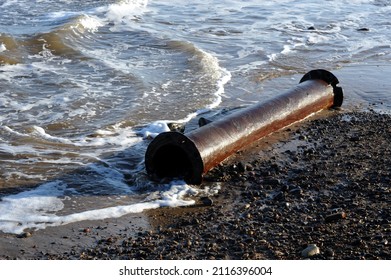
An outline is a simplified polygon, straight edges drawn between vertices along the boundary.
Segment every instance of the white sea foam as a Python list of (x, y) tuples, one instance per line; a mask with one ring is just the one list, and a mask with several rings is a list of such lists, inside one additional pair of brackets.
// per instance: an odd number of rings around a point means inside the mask
[(56, 137), (48, 134), (42, 127), (37, 126), (33, 126), (34, 132), (33, 130), (32, 135), (35, 135), (41, 138), (41, 139), (45, 139), (50, 141), (53, 142), (57, 142), (67, 144), (72, 144), (72, 141), (68, 139), (60, 137)]
[(104, 25), (101, 21), (101, 20), (94, 16), (90, 16), (86, 15), (80, 19), (79, 22), (82, 26), (85, 29), (91, 32), (95, 32), (98, 31), (99, 27), (105, 26)]
[(11, 155), (15, 155), (22, 154), (26, 155), (27, 154), (32, 155), (36, 155), (37, 154), (37, 150), (31, 146), (29, 145), (17, 145), (19, 146), (12, 145), (5, 143), (0, 143), (0, 152)]
[(15, 178), (32, 179), (36, 179), (43, 180), (46, 178), (42, 175), (32, 175), (17, 171), (13, 171), (15, 172), (7, 172), (3, 173), (3, 176), (8, 179), (11, 178)]
[(290, 53), (293, 52), (292, 47), (291, 45), (284, 45), (283, 47), (283, 51), (282, 49), (281, 54), (285, 54), (285, 55)]
[(174, 181), (169, 184), (162, 187), (163, 191), (157, 191), (150, 194), (146, 200), (138, 203), (105, 208), (101, 209), (94, 209), (62, 216), (55, 214), (64, 208), (64, 200), (69, 198), (65, 198), (67, 192), (71, 192), (74, 190), (69, 190), (64, 182), (58, 181), (48, 183), (44, 184), (33, 190), (27, 191), (14, 195), (3, 197), (0, 203), (0, 230), (4, 232), (18, 234), (27, 229), (43, 229), (49, 226), (58, 226), (80, 221), (91, 220), (100, 220), (108, 218), (117, 218), (130, 213), (139, 213), (148, 209), (153, 209), (161, 207), (172, 207), (185, 206), (194, 204), (194, 200), (188, 197), (196, 195), (199, 191), (181, 181)]
[(167, 132), (170, 131), (168, 124), (169, 121), (157, 121), (141, 129), (140, 133), (143, 137), (144, 138), (153, 138), (155, 137), (159, 134), (163, 132)]
[(93, 9), (86, 13), (93, 14), (98, 14), (100, 19), (99, 20), (99, 24), (107, 25), (108, 24), (113, 24), (116, 26), (111, 29), (117, 29), (124, 25), (131, 25), (133, 20), (137, 17), (142, 15), (146, 10), (148, 4), (148, 0), (122, 0), (122, 1)]
[(109, 21), (117, 23), (121, 23), (125, 21), (128, 21), (132, 19), (136, 16), (142, 14), (147, 6), (148, 2), (148, 0), (123, 0), (118, 3), (109, 5), (106, 12), (106, 17)]
[(7, 49), (4, 43), (1, 43), (0, 46), (0, 52), (3, 52), (7, 50)]
[(315, 34), (310, 34), (307, 39), (307, 43), (308, 45), (312, 45), (322, 43), (329, 41), (329, 38), (326, 36), (319, 34), (317, 34), (313, 33)]
[(270, 62), (272, 62), (276, 60), (279, 54), (277, 53), (273, 53), (271, 54), (266, 56), (268, 57)]
[(57, 197), (64, 194), (64, 192), (66, 185), (60, 181), (56, 181), (42, 185), (34, 190), (22, 192), (18, 194), (2, 197), (0, 204), (0, 230), (4, 232), (17, 233), (21, 233), (26, 228), (43, 228), (45, 222), (50, 222), (51, 219), (55, 218), (54, 212), (61, 210), (64, 206), (62, 201)]

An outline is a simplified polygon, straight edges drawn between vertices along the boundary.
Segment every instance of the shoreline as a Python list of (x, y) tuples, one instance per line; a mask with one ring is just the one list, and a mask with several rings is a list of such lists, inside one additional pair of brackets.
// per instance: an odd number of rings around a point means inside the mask
[(230, 259), (352, 259), (391, 259), (391, 249), (389, 243), (391, 235), (390, 195), (391, 175), (391, 130), (389, 126), (391, 116), (374, 112), (355, 112), (326, 110), (264, 138), (228, 159), (205, 175), (205, 183), (200, 188), (213, 184), (220, 184), (221, 188), (217, 195), (207, 198), (198, 197), (195, 205), (175, 208), (161, 208), (106, 221), (89, 221), (37, 231), (30, 236), (17, 236), (0, 234), (1, 259)]

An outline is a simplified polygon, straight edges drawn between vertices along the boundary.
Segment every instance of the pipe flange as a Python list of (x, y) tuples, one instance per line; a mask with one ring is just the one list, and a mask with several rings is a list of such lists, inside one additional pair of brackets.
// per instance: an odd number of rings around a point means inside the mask
[(338, 79), (335, 75), (328, 71), (323, 69), (317, 69), (309, 72), (304, 75), (300, 81), (300, 83), (304, 82), (308, 80), (316, 80), (314, 79), (322, 80), (333, 87), (334, 97), (334, 101), (333, 108), (341, 107), (341, 106), (343, 102), (343, 89), (340, 87), (336, 85), (340, 84)]

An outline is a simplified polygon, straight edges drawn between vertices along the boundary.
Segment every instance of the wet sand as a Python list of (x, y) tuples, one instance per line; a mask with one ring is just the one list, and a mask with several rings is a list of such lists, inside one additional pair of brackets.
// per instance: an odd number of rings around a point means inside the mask
[(47, 229), (20, 236), (0, 234), (0, 259), (278, 259), (391, 259), (391, 249), (389, 243), (391, 236), (390, 194), (391, 178), (391, 116), (368, 110), (364, 112), (338, 110), (325, 111), (264, 138), (245, 150), (238, 153), (208, 173), (201, 188), (213, 183), (222, 185), (218, 195), (210, 197), (197, 197), (195, 206), (175, 208), (162, 208), (106, 221), (85, 222)]

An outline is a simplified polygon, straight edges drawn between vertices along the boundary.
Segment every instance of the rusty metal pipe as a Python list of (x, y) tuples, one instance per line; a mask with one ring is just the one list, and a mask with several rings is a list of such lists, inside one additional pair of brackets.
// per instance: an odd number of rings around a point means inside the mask
[(146, 170), (152, 179), (156, 179), (182, 177), (188, 184), (200, 184), (205, 173), (234, 153), (257, 140), (271, 133), (289, 125), (323, 109), (342, 106), (343, 90), (336, 85), (340, 82), (333, 74), (325, 70), (313, 70), (304, 75), (299, 84), (290, 90), (269, 100), (266, 100), (217, 120), (190, 132), (185, 134), (177, 132), (165, 132), (160, 134), (149, 144), (145, 156), (145, 162)]

